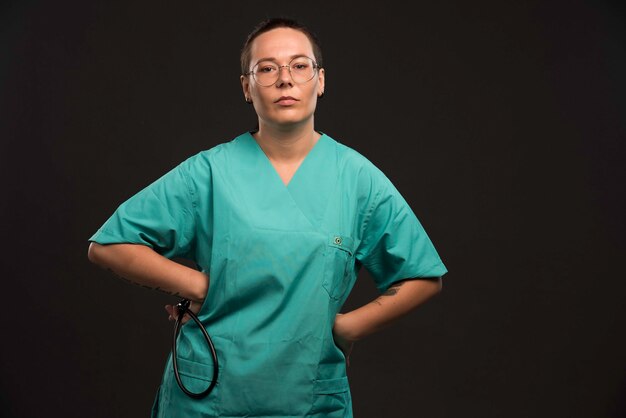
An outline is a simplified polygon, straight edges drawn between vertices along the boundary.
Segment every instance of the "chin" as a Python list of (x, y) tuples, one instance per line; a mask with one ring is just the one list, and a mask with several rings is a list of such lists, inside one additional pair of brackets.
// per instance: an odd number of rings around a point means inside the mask
[(304, 124), (307, 120), (297, 119), (291, 119), (287, 120), (275, 120), (274, 123), (275, 125), (283, 127), (291, 127), (300, 125)]
[(300, 114), (298, 111), (298, 114), (288, 114), (288, 112), (284, 112), (281, 114), (275, 115), (271, 119), (273, 123), (280, 125), (296, 125), (305, 123), (313, 116), (308, 114), (306, 115)]

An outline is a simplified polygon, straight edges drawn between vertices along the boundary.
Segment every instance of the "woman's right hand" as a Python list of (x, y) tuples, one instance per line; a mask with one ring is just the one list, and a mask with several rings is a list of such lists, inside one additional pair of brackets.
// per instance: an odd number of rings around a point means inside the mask
[[(169, 315), (167, 320), (171, 321), (176, 321), (179, 315), (179, 311), (175, 304), (169, 304), (164, 306)], [(197, 315), (201, 309), (202, 305), (202, 302), (191, 301), (189, 308), (193, 313)], [(183, 318), (181, 322), (184, 324), (191, 319), (189, 315), (186, 314)]]

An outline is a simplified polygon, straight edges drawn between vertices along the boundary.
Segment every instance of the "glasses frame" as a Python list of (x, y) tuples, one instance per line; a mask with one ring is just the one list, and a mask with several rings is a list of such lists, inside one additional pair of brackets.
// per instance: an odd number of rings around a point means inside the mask
[[(265, 87), (269, 87), (275, 84), (280, 78), (280, 73), (282, 68), (287, 67), (288, 69), (291, 80), (296, 84), (303, 84), (307, 83), (312, 80), (322, 67), (318, 65), (314, 59), (309, 57), (305, 55), (300, 55), (302, 56), (297, 56), (291, 59), (288, 64), (283, 65), (279, 65), (275, 61), (267, 60), (276, 64), (278, 68), (276, 75), (276, 79), (270, 84), (262, 84), (257, 80), (256, 75), (256, 70), (258, 66), (261, 61), (257, 62), (250, 71), (243, 74), (247, 76), (251, 75), (255, 82), (260, 86)], [(293, 77), (291, 70), (291, 65), (296, 59), (306, 58), (312, 61), (314, 71), (313, 76), (309, 79), (303, 82), (297, 82)]]

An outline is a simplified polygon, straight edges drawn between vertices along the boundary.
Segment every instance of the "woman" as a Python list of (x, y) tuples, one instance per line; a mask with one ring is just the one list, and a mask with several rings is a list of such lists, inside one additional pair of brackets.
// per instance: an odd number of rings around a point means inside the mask
[[(152, 416), (180, 417), (352, 417), (352, 409), (346, 367), (352, 343), (383, 328), (439, 292), (446, 269), (415, 215), (389, 180), (365, 157), (313, 128), (317, 99), (324, 94), (325, 77), (318, 40), (307, 28), (292, 20), (270, 19), (259, 24), (249, 36), (242, 51), (242, 87), (245, 100), (253, 105), (258, 117), (258, 128), (191, 157), (121, 205), (90, 240), (89, 259), (131, 281), (192, 300), (191, 311), (196, 312), (214, 340), (219, 361), (219, 377), (214, 390), (203, 400), (188, 398), (176, 384), (169, 355)], [(198, 393), (211, 381), (213, 362), (197, 325), (192, 321), (182, 327), (177, 353), (179, 371), (186, 386)], [(351, 289), (362, 265), (369, 271), (383, 295), (368, 304), (346, 314), (338, 314)], [(179, 256), (195, 261), (199, 271), (169, 260)], [(168, 304), (170, 320), (179, 314)]]

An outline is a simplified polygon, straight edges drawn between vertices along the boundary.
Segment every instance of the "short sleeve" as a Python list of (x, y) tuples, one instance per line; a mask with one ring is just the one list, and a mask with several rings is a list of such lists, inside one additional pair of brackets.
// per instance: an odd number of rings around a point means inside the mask
[(375, 188), (371, 205), (368, 210), (369, 216), (366, 220), (362, 239), (356, 254), (357, 258), (370, 273), (375, 281), (378, 289), (382, 292), (389, 288), (393, 283), (403, 279), (418, 278), (434, 278), (443, 276), (447, 271), (436, 250), (421, 224), (408, 204), (395, 187), (383, 173), (377, 170), (378, 174), (372, 183)]
[(189, 185), (188, 159), (155, 181), (121, 204), (110, 217), (89, 240), (101, 244), (127, 243), (140, 244), (148, 246), (160, 254), (168, 258), (180, 257), (187, 258), (194, 252), (195, 238), (195, 222), (192, 199), (193, 195)]

